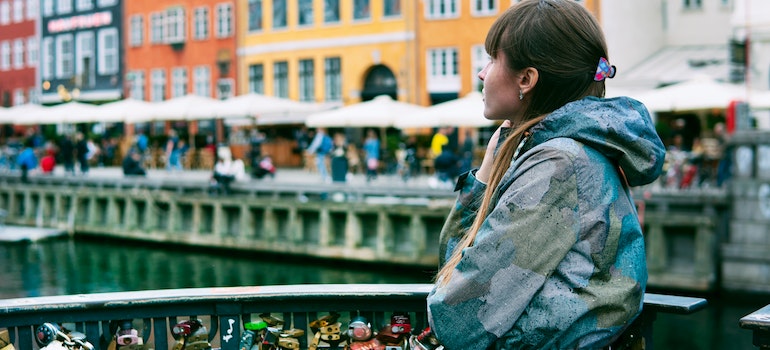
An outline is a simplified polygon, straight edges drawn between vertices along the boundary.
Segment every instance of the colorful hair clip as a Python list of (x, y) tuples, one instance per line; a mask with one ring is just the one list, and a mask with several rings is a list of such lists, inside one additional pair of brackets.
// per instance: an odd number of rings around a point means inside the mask
[(614, 65), (610, 65), (607, 59), (603, 57), (601, 57), (598, 64), (596, 72), (594, 78), (595, 81), (603, 81), (607, 78), (613, 78), (616, 73), (616, 68)]

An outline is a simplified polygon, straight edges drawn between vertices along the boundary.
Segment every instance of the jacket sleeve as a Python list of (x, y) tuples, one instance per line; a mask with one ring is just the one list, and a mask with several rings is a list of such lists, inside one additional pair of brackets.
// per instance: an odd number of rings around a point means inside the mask
[(440, 280), (428, 296), (428, 309), (430, 326), (446, 349), (486, 349), (512, 328), (532, 299), (577, 240), (579, 228), (576, 172), (569, 153), (548, 148), (542, 148), (522, 157), (512, 174), (508, 174), (497, 190), (499, 198), (482, 225), (472, 246), (463, 250), (463, 257), (450, 279), (443, 285)]
[(475, 174), (476, 169), (460, 175), (455, 191), (460, 191), (456, 201), (450, 213), (445, 221), (440, 234), (439, 257), (439, 269), (446, 261), (451, 255), (455, 247), (459, 241), (465, 234), (472, 224), (478, 210), (486, 185), (476, 179)]

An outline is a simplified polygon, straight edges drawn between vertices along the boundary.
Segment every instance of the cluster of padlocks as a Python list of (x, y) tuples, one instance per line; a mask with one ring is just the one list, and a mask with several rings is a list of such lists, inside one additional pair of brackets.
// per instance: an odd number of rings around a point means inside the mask
[[(345, 328), (339, 320), (340, 314), (332, 312), (309, 323), (309, 328), (312, 333), (310, 337), (306, 337), (305, 330), (292, 327), (287, 329), (283, 327), (284, 321), (267, 313), (259, 314), (259, 320), (245, 323), (239, 346), (240, 350), (290, 350), (300, 349), (301, 339), (308, 339), (308, 350), (329, 349), (360, 350), (441, 350), (441, 346), (436, 340), (429, 328), (421, 331), (413, 330), (409, 313), (397, 312), (392, 314), (389, 323), (377, 328), (373, 326), (364, 316), (353, 316)], [(86, 340), (85, 334), (54, 323), (44, 323), (36, 328), (35, 340), (41, 350), (91, 350), (95, 347)], [(200, 319), (189, 319), (177, 323), (170, 329), (174, 339), (173, 350), (211, 350), (212, 346), (209, 340), (209, 332)], [(149, 349), (130, 320), (113, 321), (110, 328), (114, 331), (107, 346), (107, 350), (140, 350)], [(4, 346), (1, 350), (14, 350)]]

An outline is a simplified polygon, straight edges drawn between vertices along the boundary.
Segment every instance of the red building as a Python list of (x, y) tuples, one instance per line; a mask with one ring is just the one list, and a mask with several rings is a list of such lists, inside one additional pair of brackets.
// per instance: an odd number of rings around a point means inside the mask
[[(160, 101), (191, 94), (223, 99), (234, 95), (236, 90), (235, 53), (235, 0), (158, 0), (153, 1), (125, 1), (125, 38), (126, 45), (127, 97), (150, 101)], [(140, 126), (154, 136), (170, 128), (175, 128), (181, 134), (190, 133), (199, 135), (195, 142), (199, 148), (206, 137), (218, 139), (222, 137), (222, 129), (213, 119), (187, 125), (183, 122)]]
[(29, 102), (39, 102), (39, 94), (36, 77), (39, 54), (39, 41), (37, 33), (37, 27), (39, 0), (0, 0), (0, 105), (8, 107)]

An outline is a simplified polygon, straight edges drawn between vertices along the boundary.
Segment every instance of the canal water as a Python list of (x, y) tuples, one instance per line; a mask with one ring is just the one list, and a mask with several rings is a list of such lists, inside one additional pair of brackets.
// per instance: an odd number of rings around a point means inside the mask
[[(364, 264), (300, 260), (287, 256), (265, 254), (194, 250), (189, 247), (115, 241), (64, 238), (32, 243), (0, 243), (0, 298), (10, 298), (154, 289), (326, 283), (429, 283), (433, 272), (414, 268), (383, 268)], [(769, 303), (770, 296), (708, 295), (709, 305), (705, 310), (688, 316), (659, 315), (654, 326), (654, 349), (700, 350), (723, 349), (755, 349), (751, 343), (752, 333), (738, 326), (738, 319)]]

